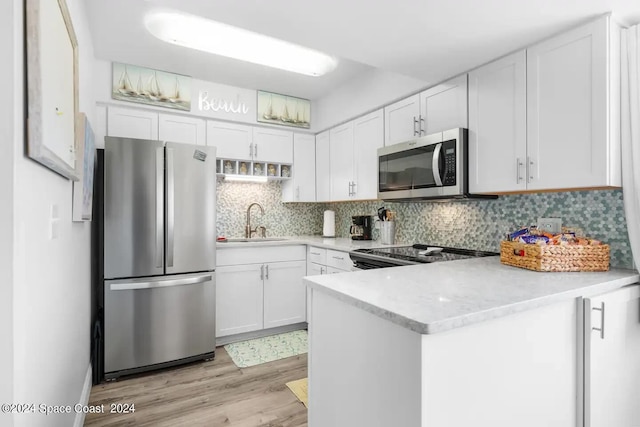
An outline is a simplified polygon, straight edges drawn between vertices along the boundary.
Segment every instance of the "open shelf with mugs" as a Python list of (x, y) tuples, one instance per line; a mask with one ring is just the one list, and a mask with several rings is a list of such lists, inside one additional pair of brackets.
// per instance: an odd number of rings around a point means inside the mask
[(284, 180), (291, 179), (292, 175), (292, 165), (278, 163), (259, 161), (253, 161), (229, 159), (217, 159), (217, 177), (228, 178), (239, 180), (256, 181), (279, 180)]

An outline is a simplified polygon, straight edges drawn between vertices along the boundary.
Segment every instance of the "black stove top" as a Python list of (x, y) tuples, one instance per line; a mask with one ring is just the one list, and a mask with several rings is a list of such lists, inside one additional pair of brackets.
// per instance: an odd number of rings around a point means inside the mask
[[(386, 267), (396, 265), (406, 265), (456, 260), (499, 255), (498, 253), (446, 247), (421, 244), (415, 244), (411, 246), (390, 247), (366, 249), (358, 249), (351, 252), (350, 256), (356, 264), (368, 264), (370, 268), (375, 268), (373, 261), (378, 261), (379, 264), (390, 264), (388, 265), (379, 265), (376, 267)], [(439, 247), (443, 250), (438, 251)], [(431, 251), (435, 248), (434, 252)]]

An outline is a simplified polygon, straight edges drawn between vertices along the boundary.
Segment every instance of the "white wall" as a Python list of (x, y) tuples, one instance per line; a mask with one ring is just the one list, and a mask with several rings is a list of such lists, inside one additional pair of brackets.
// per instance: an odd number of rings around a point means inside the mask
[(323, 131), (335, 125), (381, 107), (392, 102), (403, 98), (408, 95), (419, 91), (427, 86), (426, 82), (402, 75), (377, 69), (373, 69), (366, 73), (353, 79), (321, 98), (312, 103), (312, 112), (313, 116), (312, 129), (315, 132)]
[[(13, 104), (22, 95), (21, 86), (15, 79), (20, 56), (19, 51), (14, 48), (18, 42), (15, 38), (21, 31), (21, 25), (15, 25), (20, 16), (14, 17), (14, 7), (21, 2), (13, 1), (3, 6), (3, 12), (0, 16), (0, 51), (5, 55), (0, 68), (0, 81), (5, 82), (4, 102), (0, 102), (0, 144), (2, 151), (0, 158), (0, 214), (0, 377), (0, 403), (14, 402), (13, 389), (14, 363), (13, 350), (13, 243), (13, 161), (14, 139), (22, 139), (21, 123), (22, 119), (19, 107)], [(13, 415), (0, 413), (0, 425), (12, 425)]]
[[(90, 360), (90, 223), (71, 223), (72, 183), (24, 156), (23, 136), (15, 137), (14, 152), (15, 182), (13, 199), (15, 215), (14, 269), (14, 303), (13, 307), (14, 341), (14, 402), (54, 405), (72, 405), (79, 402)], [(67, 0), (79, 45), (80, 64), (80, 110), (86, 112), (90, 122), (94, 119), (95, 99), (92, 88), (93, 47), (85, 17), (83, 0)], [(15, 426), (71, 426), (76, 414), (48, 416), (29, 414), (15, 416)], [(49, 220), (51, 208), (54, 204), (58, 208), (60, 221), (60, 234), (59, 239), (49, 240)], [(18, 93), (14, 112), (21, 115), (22, 93)], [(22, 0), (12, 0), (14, 7), (22, 11)], [(22, 39), (13, 48), (21, 56)], [(13, 21), (15, 26), (22, 26), (22, 15)], [(22, 122), (14, 128), (17, 135), (22, 133)], [(15, 87), (22, 88), (23, 81), (18, 81)], [(16, 65), (21, 68), (21, 58)]]

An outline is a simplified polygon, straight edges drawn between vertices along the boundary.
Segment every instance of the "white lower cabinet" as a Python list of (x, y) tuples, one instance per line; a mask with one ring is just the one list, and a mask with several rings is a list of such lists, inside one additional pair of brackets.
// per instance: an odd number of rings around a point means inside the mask
[[(325, 292), (313, 289), (309, 341), (312, 352), (309, 362), (309, 387), (313, 390), (308, 419), (309, 427), (347, 427), (356, 426), (379, 427), (397, 426), (410, 427), (433, 426), (462, 427), (576, 427), (579, 397), (576, 385), (577, 335), (576, 320), (578, 307), (574, 299), (434, 334), (423, 335), (336, 298)], [(634, 424), (608, 423), (612, 427), (630, 427)], [(345, 364), (344, 359), (359, 361)]]
[(263, 329), (263, 280), (260, 276), (262, 264), (225, 266), (216, 268), (216, 336), (219, 337)]
[(306, 276), (305, 246), (230, 248), (218, 251), (218, 266), (216, 270), (216, 338), (304, 322), (306, 319), (306, 292), (302, 277)]
[(264, 329), (269, 328), (287, 325), (306, 321), (306, 291), (302, 279), (306, 273), (306, 261), (293, 261), (291, 262), (284, 262), (265, 264), (264, 297)]
[(628, 427), (640, 426), (640, 362), (640, 285), (633, 285), (609, 293), (584, 300), (585, 328), (584, 379), (585, 427), (607, 427), (611, 426)]
[(308, 261), (307, 264), (307, 271), (306, 275), (311, 276), (327, 274), (327, 266)]

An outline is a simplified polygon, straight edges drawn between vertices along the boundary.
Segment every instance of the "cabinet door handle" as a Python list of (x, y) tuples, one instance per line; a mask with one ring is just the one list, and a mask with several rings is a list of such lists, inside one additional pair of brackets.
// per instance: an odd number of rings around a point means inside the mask
[(517, 184), (519, 184), (523, 179), (520, 173), (521, 169), (522, 166), (524, 165), (521, 159), (520, 158), (516, 158), (516, 174)]
[(312, 255), (320, 256), (321, 254), (320, 253), (310, 252), (311, 256)]
[(416, 127), (416, 126), (418, 123), (418, 121), (414, 115), (413, 118), (413, 131), (414, 136), (420, 135), (419, 134), (419, 133)]
[(352, 188), (352, 182), (350, 181), (349, 180), (348, 187), (349, 185), (348, 196), (351, 196), (352, 195), (352, 191), (351, 186)]
[(262, 265), (261, 264), (260, 273), (260, 279), (263, 280), (264, 280), (264, 267), (266, 266)]
[(250, 148), (250, 152), (249, 157), (251, 159), (253, 156), (253, 143), (250, 143), (249, 150)]
[(534, 161), (528, 156), (527, 157), (527, 183), (528, 183), (534, 180), (533, 171)]
[(333, 256), (334, 259), (340, 260), (344, 260), (344, 259), (343, 257)]
[(269, 278), (269, 265), (266, 265), (266, 274), (265, 276), (268, 281)]
[(592, 327), (592, 330), (601, 332), (600, 333), (600, 338), (604, 340), (605, 322), (605, 303), (601, 301), (601, 306), (599, 307), (592, 307), (592, 311), (600, 311), (600, 317), (601, 319), (600, 328), (598, 328)]
[(423, 127), (424, 120), (420, 114), (419, 118), (420, 122), (419, 127), (419, 133), (420, 135), (425, 134), (426, 136), (426, 131)]
[(321, 275), (326, 273), (325, 267), (321, 267), (320, 269), (320, 273)]
[(254, 156), (257, 160), (258, 154), (258, 146), (256, 142), (254, 145)]
[(352, 183), (352, 192), (351, 196), (355, 196), (357, 192), (356, 189), (356, 185), (357, 185), (355, 181), (353, 182)]

